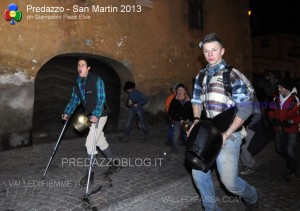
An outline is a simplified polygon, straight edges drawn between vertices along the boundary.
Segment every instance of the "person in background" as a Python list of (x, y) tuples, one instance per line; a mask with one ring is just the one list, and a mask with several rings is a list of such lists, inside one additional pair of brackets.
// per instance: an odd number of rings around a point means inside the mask
[(178, 84), (177, 82), (176, 85), (175, 83), (171, 89), (170, 87), (170, 90), (171, 94), (166, 98), (165, 103), (165, 111), (168, 113), (171, 102), (176, 95), (176, 88)]
[(278, 87), (279, 95), (273, 99), (274, 104), (271, 104), (270, 106), (272, 110), (268, 113), (271, 124), (274, 126), (275, 136), (275, 146), (277, 151), (285, 158), (287, 171), (285, 176), (287, 180), (289, 180), (295, 177), (297, 173), (297, 161), (295, 151), (296, 144), (298, 136), (299, 130), (300, 117), (299, 112), (299, 100), (297, 96), (297, 90), (289, 79), (283, 79), (278, 82)]
[[(175, 83), (171, 89), (170, 88), (171, 94), (166, 98), (165, 103), (165, 110), (168, 115), (168, 113), (171, 102), (176, 95), (176, 87), (178, 84), (177, 82), (176, 85)], [(166, 145), (171, 145), (172, 143), (173, 126), (172, 121), (169, 120), (169, 117), (168, 119), (169, 125), (168, 129)]]
[(271, 71), (267, 73), (265, 77), (267, 81), (267, 83), (265, 85), (264, 90), (266, 97), (266, 99), (264, 99), (268, 102), (271, 102), (273, 98), (277, 95), (278, 79), (275, 73)]
[(248, 175), (253, 173), (254, 171), (255, 160), (252, 155), (248, 150), (249, 145), (251, 141), (255, 134), (255, 132), (253, 128), (258, 123), (262, 123), (260, 122), (261, 118), (261, 112), (258, 100), (255, 98), (253, 105), (253, 109), (254, 111), (251, 117), (246, 121), (244, 125), (246, 128), (247, 135), (244, 139), (245, 141), (241, 146), (241, 154), (240, 156), (243, 167), (243, 170), (239, 172), (242, 175)]
[(127, 104), (126, 106), (129, 107), (129, 111), (126, 125), (125, 127), (124, 136), (120, 138), (120, 141), (125, 142), (125, 143), (130, 141), (130, 133), (136, 116), (138, 116), (140, 124), (141, 127), (144, 133), (144, 137), (147, 141), (149, 137), (149, 131), (146, 123), (144, 117), (144, 113), (143, 106), (147, 103), (148, 99), (149, 98), (140, 91), (135, 88), (135, 84), (131, 81), (127, 81), (123, 89), (128, 95)]
[(171, 153), (176, 154), (180, 153), (179, 152), (178, 145), (178, 141), (181, 136), (182, 132), (183, 123), (186, 122), (188, 123), (186, 124), (190, 124), (193, 118), (193, 114), (192, 105), (190, 99), (187, 94), (185, 86), (182, 84), (178, 84), (176, 87), (176, 95), (171, 102), (168, 114), (169, 118), (172, 123), (173, 127), (172, 141), (171, 148)]

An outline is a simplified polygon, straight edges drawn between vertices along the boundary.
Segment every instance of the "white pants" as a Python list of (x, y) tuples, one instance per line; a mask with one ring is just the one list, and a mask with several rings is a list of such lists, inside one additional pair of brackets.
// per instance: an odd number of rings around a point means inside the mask
[[(107, 120), (107, 116), (103, 116), (105, 117), (100, 117), (98, 125), (96, 141), (96, 145), (94, 149), (94, 154), (96, 154), (98, 153), (96, 147), (97, 146), (101, 149), (99, 150), (104, 150), (109, 146), (104, 135), (103, 129), (105, 125)], [(89, 133), (86, 139), (86, 143), (85, 144), (87, 151), (88, 154), (92, 154), (93, 149), (93, 145), (95, 130), (96, 123), (92, 123)]]

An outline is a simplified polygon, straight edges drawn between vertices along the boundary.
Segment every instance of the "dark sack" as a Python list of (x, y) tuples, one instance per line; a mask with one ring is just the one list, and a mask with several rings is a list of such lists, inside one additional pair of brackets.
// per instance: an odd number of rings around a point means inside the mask
[(268, 137), (267, 133), (266, 133), (262, 123), (262, 120), (259, 120), (259, 121), (250, 127), (248, 128), (254, 131), (255, 133), (250, 142), (250, 143), (248, 147), (248, 151), (252, 154), (250, 155), (255, 155), (259, 153), (268, 143)]
[[(237, 109), (238, 111), (237, 107), (230, 107), (221, 113), (217, 115), (213, 118), (211, 120), (213, 124), (221, 133), (226, 132), (227, 129), (229, 128), (233, 121), (236, 115)], [(236, 130), (237, 131), (239, 131), (243, 128), (241, 127)]]
[(203, 120), (205, 121), (201, 121), (194, 126), (188, 138), (186, 149), (186, 160), (189, 166), (193, 169), (200, 170), (206, 172), (211, 168), (220, 152), (223, 143), (222, 136), (219, 130), (214, 127), (211, 121)]

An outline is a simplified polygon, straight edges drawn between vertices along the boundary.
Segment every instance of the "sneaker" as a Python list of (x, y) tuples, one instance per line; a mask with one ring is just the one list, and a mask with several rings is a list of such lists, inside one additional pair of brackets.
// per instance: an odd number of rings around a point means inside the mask
[(245, 211), (257, 211), (262, 210), (261, 204), (262, 196), (261, 192), (257, 189), (256, 188), (257, 196), (257, 201), (255, 203), (251, 204), (246, 203), (246, 207)]
[(242, 175), (248, 175), (253, 173), (255, 171), (250, 167), (244, 167), (244, 169), (239, 173)]

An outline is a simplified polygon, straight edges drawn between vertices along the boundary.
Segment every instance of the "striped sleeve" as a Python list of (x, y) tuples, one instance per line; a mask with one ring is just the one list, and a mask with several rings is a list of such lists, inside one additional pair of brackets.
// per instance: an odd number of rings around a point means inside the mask
[(232, 86), (232, 99), (237, 105), (238, 109), (237, 116), (238, 116), (242, 119), (245, 120), (252, 114), (253, 108), (252, 104), (250, 100), (251, 100), (250, 94), (247, 86), (245, 82), (240, 78), (236, 79), (233, 85)]
[(202, 89), (199, 84), (198, 81), (199, 78), (199, 74), (198, 74), (195, 79), (194, 87), (193, 92), (193, 96), (191, 100), (192, 105), (201, 105), (202, 103), (200, 97), (202, 93)]

